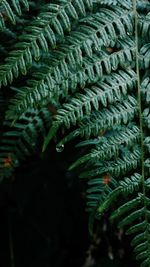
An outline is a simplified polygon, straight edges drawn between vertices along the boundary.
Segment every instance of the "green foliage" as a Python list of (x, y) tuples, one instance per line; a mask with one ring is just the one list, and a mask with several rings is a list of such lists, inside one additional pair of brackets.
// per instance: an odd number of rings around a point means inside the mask
[[(33, 155), (35, 152), (37, 148), (37, 143), (38, 143), (40, 139), (39, 138), (45, 136), (48, 128), (50, 127), (51, 121), (51, 115), (48, 109), (44, 108), (40, 110), (31, 109), (29, 108), (20, 118), (15, 124), (13, 128), (9, 131), (5, 131), (2, 136), (2, 139), (0, 149), (0, 168), (4, 168), (0, 178), (2, 179), (5, 177), (9, 177), (12, 172), (13, 168), (18, 166), (19, 162), (20, 161), (24, 160), (27, 156)], [(8, 121), (4, 123), (6, 124), (6, 125), (11, 123)]]
[(127, 234), (133, 234), (132, 243), (137, 259), (141, 260), (141, 266), (150, 266), (150, 202), (149, 198), (150, 182), (150, 88), (150, 3), (146, 0), (67, 0), (45, 1), (29, 2), (25, 0), (1, 0), (0, 5), (0, 34), (2, 41), (0, 48), (1, 53), (0, 60), (0, 109), (1, 113), (0, 170), (0, 180), (11, 176), (16, 168), (27, 157), (38, 151), (45, 150), (51, 140), (59, 140), (55, 148), (60, 152), (66, 143), (77, 137), (82, 141), (77, 146), (80, 151), (80, 156), (69, 168), (70, 172), (76, 167), (80, 177), (88, 180), (87, 197), (87, 209), (90, 215), (89, 226), (91, 233), (94, 218), (99, 218), (107, 210), (111, 209), (111, 220), (118, 220), (118, 226), (127, 228)]
[(16, 24), (16, 15), (21, 16), (22, 14), (22, 7), (25, 7), (26, 10), (29, 10), (29, 5), (28, 0), (11, 0), (9, 1), (5, 0), (1, 0), (0, 3), (0, 31), (4, 30), (5, 28), (5, 19), (7, 22), (7, 17), (12, 24)]

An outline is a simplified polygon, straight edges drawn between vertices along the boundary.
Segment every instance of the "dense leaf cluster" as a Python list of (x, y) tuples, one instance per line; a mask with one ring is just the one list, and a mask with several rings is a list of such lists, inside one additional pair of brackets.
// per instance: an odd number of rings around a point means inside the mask
[[(3, 40), (0, 46), (1, 57), (0, 80), (1, 139), (0, 148), (0, 179), (11, 176), (14, 168), (20, 164), (25, 157), (32, 154), (38, 146), (39, 137), (44, 139), (43, 151), (45, 150), (51, 139), (59, 140), (56, 150), (61, 150), (65, 143), (77, 137), (81, 137), (82, 141), (77, 146), (86, 152), (70, 166), (70, 170), (79, 167), (80, 177), (88, 179), (87, 200), (87, 208), (90, 213), (90, 217), (100, 217), (106, 210), (116, 206), (116, 210), (112, 212), (111, 219), (117, 219), (119, 226), (127, 228), (127, 234), (133, 234), (132, 244), (135, 250), (136, 258), (141, 260), (141, 267), (150, 266), (150, 201), (149, 197), (150, 179), (150, 81), (149, 77), (150, 55), (150, 5), (148, 0), (60, 0), (38, 3), (21, 0), (1, 0), (0, 5), (0, 36)], [(120, 205), (116, 202), (121, 198)]]

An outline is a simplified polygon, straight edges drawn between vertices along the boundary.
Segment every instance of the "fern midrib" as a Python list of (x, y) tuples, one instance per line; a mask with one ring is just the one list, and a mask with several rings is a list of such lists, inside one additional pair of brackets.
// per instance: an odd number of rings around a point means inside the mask
[(142, 105), (141, 88), (140, 74), (139, 51), (139, 47), (138, 30), (138, 13), (136, 8), (137, 2), (137, 0), (133, 0), (133, 10), (135, 17), (135, 35), (136, 53), (136, 66), (137, 80), (138, 98), (138, 102), (139, 120), (141, 136), (140, 144), (141, 144), (141, 168), (142, 175), (141, 179), (142, 183), (142, 189), (144, 197), (145, 216), (145, 220), (148, 221), (146, 209), (147, 209), (146, 195), (145, 180), (145, 176), (144, 159), (145, 155), (144, 154), (144, 131), (142, 115)]

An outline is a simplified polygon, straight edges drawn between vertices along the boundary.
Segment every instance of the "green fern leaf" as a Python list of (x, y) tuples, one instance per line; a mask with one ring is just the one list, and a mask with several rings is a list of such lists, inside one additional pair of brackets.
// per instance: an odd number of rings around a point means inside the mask
[[(90, 153), (85, 155), (77, 160), (76, 162), (69, 167), (69, 171), (76, 167), (90, 160), (92, 164), (98, 162), (99, 160), (103, 160), (110, 159), (118, 154), (119, 154), (119, 148), (120, 150), (123, 143), (127, 146), (133, 145), (133, 143), (138, 141), (140, 137), (140, 133), (138, 128), (133, 125), (132, 127), (130, 126), (129, 128), (127, 127), (116, 128), (110, 137), (99, 137), (97, 141), (96, 142), (95, 149), (92, 149)], [(89, 141), (83, 143), (83, 145), (89, 145), (91, 140), (87, 140)], [(59, 143), (58, 146), (60, 145)]]
[[(51, 120), (50, 112), (46, 109), (44, 109), (37, 111), (29, 109), (20, 119), (15, 125), (14, 129), (4, 133), (1, 141), (0, 152), (0, 174), (1, 172), (0, 178), (1, 180), (11, 173), (14, 167), (18, 166), (19, 162), (24, 159), (35, 151), (38, 138), (39, 135), (44, 136), (46, 135), (47, 129), (50, 126)], [(9, 124), (8, 121), (7, 124)]]
[[(6, 60), (6, 64), (2, 66), (1, 65), (1, 69), (0, 86), (2, 83), (5, 87), (9, 81), (8, 77), (8, 73), (11, 73), (12, 77), (15, 72), (15, 77), (19, 77), (15, 71), (16, 68), (18, 67), (20, 71), (25, 76), (27, 72), (27, 67), (31, 67), (32, 60), (28, 61), (28, 57), (29, 51), (31, 56), (34, 55), (34, 59), (39, 59), (40, 55), (39, 56), (40, 47), (43, 51), (48, 52), (48, 47), (50, 44), (52, 48), (56, 48), (56, 37), (57, 33), (62, 39), (64, 36), (64, 30), (71, 30), (71, 25), (70, 23), (72, 18), (71, 13), (67, 14), (67, 10), (68, 4), (70, 7), (70, 1), (63, 2), (59, 4), (50, 4), (45, 6), (45, 11), (41, 12), (37, 18), (32, 22), (31, 26), (27, 26), (25, 29), (26, 33), (25, 33), (19, 37), (19, 43), (17, 43), (16, 49), (10, 52), (9, 56)], [(85, 10), (87, 3), (88, 2), (84, 0), (74, 1), (73, 5), (75, 9), (80, 11), (81, 15), (86, 15)], [(33, 48), (36, 48), (36, 52), (32, 51)]]
[(4, 17), (8, 17), (8, 18), (12, 24), (15, 24), (16, 22), (16, 17), (15, 13), (20, 16), (22, 15), (22, 9), (20, 3), (23, 4), (27, 11), (28, 9), (29, 11), (29, 5), (28, 0), (10, 0), (9, 2), (6, 0), (1, 0), (0, 5), (0, 15), (1, 13), (0, 20), (0, 29), (1, 31), (5, 29), (5, 21)]
[[(30, 86), (26, 91), (27, 87), (21, 88), (21, 94), (19, 94), (15, 97), (19, 98), (18, 107), (15, 100), (14, 113), (20, 113), (20, 106), (22, 106), (22, 112), (26, 111), (25, 110), (27, 105), (32, 107), (33, 105), (31, 101), (35, 94), (39, 96), (41, 95), (41, 99), (37, 98), (39, 102), (43, 97), (42, 96), (43, 89), (46, 95), (45, 96), (45, 100), (47, 96), (48, 97), (56, 97), (56, 99), (62, 95), (68, 95), (68, 88), (73, 92), (76, 90), (77, 86), (84, 87), (86, 82), (89, 84), (96, 82), (102, 77), (105, 70), (109, 74), (114, 67), (114, 59), (118, 60), (118, 59), (123, 57), (121, 64), (122, 68), (127, 66), (127, 61), (124, 54), (125, 53), (132, 55), (129, 60), (130, 62), (134, 60), (134, 47), (128, 47), (129, 44), (132, 45), (132, 42), (131, 42), (121, 50), (110, 55), (103, 53), (101, 60), (97, 55), (93, 56), (93, 59), (87, 59), (83, 61), (82, 65), (82, 69), (79, 71), (73, 70), (75, 71), (71, 72), (67, 69), (68, 76), (63, 78), (62, 73), (62, 69), (64, 69), (65, 65), (63, 61), (65, 62), (63, 56), (62, 62), (63, 64), (59, 66), (56, 62), (56, 66), (52, 67), (44, 68), (42, 72), (37, 72), (34, 79), (28, 82)], [(4, 74), (3, 76), (3, 80), (7, 80)], [(16, 114), (10, 114), (9, 117), (16, 115)], [(80, 54), (80, 50), (76, 50), (79, 52), (76, 56)], [(21, 103), (21, 96), (22, 95), (23, 100)], [(13, 109), (11, 105), (11, 112), (13, 112)], [(128, 78), (127, 77), (124, 73), (124, 78)], [(107, 62), (104, 61), (107, 56)], [(103, 70), (102, 64), (105, 64)], [(28, 91), (29, 93), (30, 96), (28, 98)], [(57, 58), (59, 56), (56, 54)], [(117, 75), (116, 78), (117, 80)], [(23, 93), (24, 90), (24, 95)], [(6, 82), (7, 85), (7, 81)]]

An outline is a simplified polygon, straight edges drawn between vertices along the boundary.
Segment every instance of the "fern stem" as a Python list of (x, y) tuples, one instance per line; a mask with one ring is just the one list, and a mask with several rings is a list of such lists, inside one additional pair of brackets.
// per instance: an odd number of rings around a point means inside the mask
[[(142, 180), (143, 193), (146, 198), (146, 192), (144, 182), (145, 184), (145, 176), (144, 159), (144, 135), (143, 124), (142, 111), (142, 107), (141, 90), (140, 74), (139, 57), (139, 48), (138, 31), (138, 15), (136, 7), (137, 3), (137, 0), (133, 0), (133, 9), (135, 20), (135, 36), (136, 54), (136, 66), (137, 82), (138, 98), (138, 102), (139, 120), (141, 136), (141, 141), (140, 139), (141, 147), (141, 156)], [(147, 206), (145, 200), (145, 207)]]

